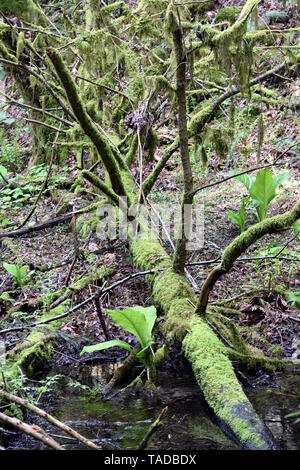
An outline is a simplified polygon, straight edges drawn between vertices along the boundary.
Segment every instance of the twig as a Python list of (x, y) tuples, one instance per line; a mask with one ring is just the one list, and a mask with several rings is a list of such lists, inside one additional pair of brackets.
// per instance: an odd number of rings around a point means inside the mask
[(122, 96), (131, 102), (129, 96), (119, 90), (114, 89), (106, 85), (101, 84), (81, 76), (77, 75), (76, 74), (76, 78), (87, 82), (94, 85), (112, 92), (118, 94)]
[(95, 444), (91, 441), (80, 434), (69, 426), (63, 423), (54, 417), (38, 407), (31, 403), (17, 396), (7, 392), (0, 390), (0, 395), (8, 400), (18, 404), (26, 408), (41, 417), (45, 419), (50, 423), (65, 432), (69, 435), (81, 442), (87, 446), (95, 450), (101, 450), (101, 447)]
[(221, 257), (219, 257), (212, 260), (204, 261), (194, 262), (190, 262), (186, 263), (186, 266), (205, 266), (218, 263), (220, 261)]
[(239, 176), (257, 171), (263, 169), (278, 165), (282, 165), (284, 163), (277, 163), (277, 158), (275, 162), (264, 165), (253, 167), (238, 173), (237, 173), (216, 181), (217, 182), (207, 184), (199, 187), (194, 190), (193, 193), (194, 195), (199, 192), (205, 189), (213, 187), (219, 185)]
[(54, 28), (59, 35), (61, 38), (62, 36), (62, 35), (58, 28), (57, 27), (45, 13), (42, 8), (40, 4), (38, 3), (40, 2), (36, 2), (39, 9), (41, 13), (46, 19), (50, 25), (51, 25), (53, 29)]
[(78, 310), (90, 302), (93, 301), (95, 296), (92, 296), (87, 299), (79, 304), (76, 305), (66, 312), (62, 314), (52, 317), (42, 321), (18, 327), (14, 327), (6, 329), (0, 331), (0, 334), (5, 334), (12, 331), (22, 331), (50, 323), (57, 320), (64, 318), (68, 316), (72, 313)]
[(75, 121), (76, 121), (76, 119), (74, 115), (70, 109), (65, 105), (61, 98), (57, 95), (53, 89), (49, 84), (40, 74), (36, 72), (30, 67), (24, 64), (10, 60), (0, 57), (0, 62), (1, 62), (8, 65), (25, 70), (30, 74), (34, 76), (39, 82), (41, 82), (53, 97), (59, 104), (60, 106), (65, 112), (67, 114)]
[(155, 432), (162, 426), (164, 418), (165, 418), (168, 411), (168, 406), (166, 406), (161, 412), (157, 419), (154, 422), (150, 427), (148, 431), (141, 442), (137, 448), (137, 450), (141, 450), (145, 449), (147, 445), (149, 440), (154, 433)]
[[(144, 180), (143, 185), (145, 195), (147, 196), (151, 190), (161, 172), (165, 167), (167, 163), (173, 154), (179, 147), (179, 141), (178, 136), (172, 144), (168, 146), (160, 160), (157, 164), (153, 169), (148, 177)], [(200, 129), (197, 128), (198, 135), (203, 129), (204, 125), (210, 122), (215, 115), (216, 112), (222, 103), (228, 99), (236, 95), (240, 92), (240, 87), (236, 87), (230, 89), (225, 92), (215, 101), (211, 107), (209, 114), (206, 119), (204, 119)], [(261, 82), (275, 74), (280, 71), (288, 65), (292, 64), (292, 61), (287, 61), (280, 64), (268, 71), (251, 80), (249, 85), (252, 86), (257, 84)], [(190, 124), (188, 127), (189, 133), (189, 137), (193, 137), (194, 135), (190, 130)], [(196, 188), (194, 194), (200, 190)]]
[(150, 274), (154, 274), (155, 272), (164, 271), (165, 268), (158, 270), (151, 270), (132, 274), (121, 280), (116, 282), (110, 286), (101, 289), (101, 292), (91, 296), (79, 304), (76, 305), (64, 313), (47, 319), (39, 322), (34, 322), (34, 323), (17, 327), (8, 328), (0, 331), (0, 334), (5, 334), (12, 331), (21, 331), (50, 323), (57, 320), (64, 318), (68, 316), (72, 313), (78, 310), (89, 303), (95, 300), (99, 295), (103, 296), (110, 291), (129, 280), (134, 278), (138, 276), (144, 276)]
[(213, 302), (210, 302), (210, 305), (217, 305), (227, 303), (229, 303), (243, 297), (251, 294), (257, 292), (257, 290), (252, 290), (244, 292), (243, 292), (237, 295), (230, 298)]
[(43, 430), (39, 426), (33, 425), (29, 425), (16, 418), (10, 417), (5, 414), (0, 412), (0, 421), (13, 427), (23, 432), (28, 435), (29, 435), (42, 442), (49, 447), (58, 450), (63, 450), (65, 449)]
[(65, 285), (67, 287), (69, 283), (73, 269), (74, 269), (77, 259), (77, 255), (75, 253), (75, 255), (72, 262), (70, 267), (66, 278)]
[(24, 118), (25, 121), (31, 123), (43, 126), (60, 133), (66, 133), (67, 131), (48, 124), (44, 122), (29, 118)]
[(68, 286), (71, 276), (73, 270), (80, 253), (79, 252), (79, 246), (77, 233), (76, 226), (76, 215), (77, 214), (73, 213), (72, 220), (72, 228), (74, 244), (74, 258), (70, 267), (65, 283), (66, 286)]
[(55, 139), (52, 145), (52, 153), (50, 162), (48, 170), (45, 178), (41, 188), (37, 196), (33, 206), (29, 213), (24, 220), (18, 227), (17, 230), (18, 230), (25, 226), (26, 224), (30, 219), (35, 211), (37, 207), (38, 202), (40, 198), (48, 183), (54, 161), (55, 155), (55, 145), (58, 138), (59, 133), (59, 129), (56, 134)]
[(103, 312), (101, 306), (100, 300), (100, 296), (99, 295), (95, 297), (94, 302), (94, 303), (97, 313), (102, 329), (106, 340), (110, 340), (111, 338), (109, 333), (107, 327), (104, 317)]
[(73, 126), (73, 123), (46, 110), (30, 105), (26, 103), (22, 103), (18, 101), (15, 100), (8, 95), (4, 93), (0, 92), (0, 95), (4, 97), (6, 101), (5, 100), (5, 105), (14, 105), (25, 109), (29, 109), (47, 116), (51, 117), (56, 120), (61, 122), (67, 126)]
[(300, 319), (295, 317), (289, 316), (288, 317), (289, 319), (293, 321), (295, 321), (299, 323), (300, 323)]

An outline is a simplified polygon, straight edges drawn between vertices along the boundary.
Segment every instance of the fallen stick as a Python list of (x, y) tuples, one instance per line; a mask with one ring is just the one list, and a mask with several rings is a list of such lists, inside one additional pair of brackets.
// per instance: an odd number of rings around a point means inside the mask
[(71, 220), (74, 214), (81, 214), (89, 212), (93, 210), (98, 205), (92, 204), (91, 205), (70, 213), (65, 214), (60, 216), (35, 225), (34, 226), (18, 229), (14, 231), (6, 232), (0, 234), (0, 240), (4, 238), (13, 238), (28, 234), (34, 232), (43, 230), (60, 224)]
[(65, 449), (43, 430), (39, 426), (33, 425), (29, 425), (16, 418), (10, 417), (0, 412), (0, 421), (15, 428), (36, 439), (42, 442), (49, 447), (58, 450), (63, 450)]
[(0, 235), (0, 240), (4, 238), (13, 238), (28, 234), (33, 232), (40, 231), (42, 230), (71, 220), (73, 213), (69, 213), (46, 221), (36, 225), (24, 228), (9, 232), (5, 232), (1, 234)]
[(93, 442), (86, 438), (70, 427), (57, 419), (43, 410), (39, 408), (33, 404), (17, 396), (7, 392), (0, 390), (0, 395), (8, 400), (18, 404), (26, 408), (41, 417), (45, 419), (50, 423), (87, 446), (95, 450), (101, 450), (101, 447), (93, 443)]
[(95, 296), (94, 294), (92, 297), (90, 297), (84, 301), (79, 304), (76, 305), (72, 308), (66, 312), (47, 319), (39, 322), (37, 322), (19, 327), (14, 327), (5, 329), (0, 331), (0, 334), (5, 334), (12, 331), (24, 331), (24, 330), (47, 324), (60, 319), (64, 318), (68, 316), (72, 313), (78, 310), (90, 302), (94, 300)]
[(137, 448), (137, 450), (142, 450), (146, 447), (149, 440), (154, 433), (156, 431), (162, 426), (163, 422), (164, 419), (168, 411), (168, 406), (166, 406), (161, 412), (159, 416), (150, 427), (148, 431), (141, 442)]

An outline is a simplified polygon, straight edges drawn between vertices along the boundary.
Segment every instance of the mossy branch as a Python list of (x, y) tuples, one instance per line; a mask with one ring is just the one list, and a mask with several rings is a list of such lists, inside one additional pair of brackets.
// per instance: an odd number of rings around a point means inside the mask
[(49, 57), (54, 67), (68, 98), (69, 102), (76, 117), (84, 132), (88, 136), (95, 146), (109, 175), (112, 187), (115, 192), (120, 195), (126, 195), (125, 190), (118, 165), (113, 152), (108, 141), (97, 128), (97, 127), (88, 114), (85, 107), (81, 101), (77, 87), (60, 54), (53, 48), (48, 48), (47, 51)]
[(214, 39), (215, 42), (219, 42), (234, 36), (239, 33), (239, 32), (244, 26), (249, 17), (254, 9), (255, 8), (256, 8), (258, 4), (262, 0), (247, 0), (247, 1), (242, 10), (239, 16), (233, 25), (216, 35)]
[(281, 215), (277, 215), (262, 221), (252, 226), (247, 230), (233, 240), (233, 241), (225, 250), (222, 257), (221, 263), (210, 272), (201, 290), (196, 309), (196, 313), (202, 315), (206, 314), (206, 310), (210, 293), (218, 280), (222, 275), (230, 271), (235, 261), (255, 242), (267, 234), (271, 234), (289, 229), (300, 217), (300, 202), (297, 202), (291, 210)]
[[(193, 116), (188, 125), (188, 134), (189, 138), (199, 136), (203, 130), (204, 126), (212, 120), (223, 102), (241, 92), (240, 87), (236, 86), (226, 91), (220, 95), (218, 99), (213, 102), (208, 100), (198, 113)], [(170, 158), (179, 147), (179, 137), (177, 136), (172, 144), (169, 145), (164, 152), (160, 160), (147, 178), (143, 181), (143, 191), (146, 197), (151, 191), (151, 190), (159, 176), (161, 172), (165, 167)], [(295, 62), (292, 59), (281, 63), (273, 68), (251, 80), (249, 84), (250, 87), (262, 82), (268, 78), (278, 73)]]
[(271, 234), (289, 229), (300, 217), (300, 202), (299, 200), (292, 209), (284, 214), (271, 217), (264, 220), (250, 227), (250, 228), (240, 235), (226, 248), (222, 257), (222, 268), (227, 272), (229, 271), (238, 257), (242, 254), (255, 242), (267, 234)]
[(120, 198), (118, 194), (117, 194), (108, 186), (97, 176), (93, 173), (87, 170), (83, 170), (82, 172), (82, 176), (94, 186), (101, 190), (115, 205), (120, 207), (126, 211), (127, 208), (122, 198)]

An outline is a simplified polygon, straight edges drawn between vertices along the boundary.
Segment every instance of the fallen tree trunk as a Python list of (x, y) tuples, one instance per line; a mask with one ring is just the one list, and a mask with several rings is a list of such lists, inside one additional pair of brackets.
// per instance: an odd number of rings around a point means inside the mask
[(29, 234), (34, 232), (43, 230), (47, 228), (53, 227), (60, 224), (64, 223), (72, 219), (72, 213), (68, 214), (66, 214), (46, 221), (32, 226), (8, 232), (3, 232), (5, 233), (0, 234), (0, 240), (4, 238), (14, 238)]
[(97, 202), (80, 210), (65, 214), (57, 217), (34, 225), (29, 227), (25, 227), (13, 231), (1, 233), (0, 236), (0, 241), (5, 238), (15, 238), (19, 237), (35, 232), (44, 230), (44, 229), (53, 227), (60, 224), (65, 223), (71, 220), (74, 214), (81, 214), (86, 213), (92, 211), (97, 207)]
[(244, 448), (254, 450), (269, 450), (275, 448), (270, 434), (258, 416), (245, 394), (236, 376), (226, 348), (206, 322), (200, 317), (196, 315), (192, 304), (196, 304), (196, 296), (184, 276), (176, 273), (172, 270), (171, 261), (164, 250), (156, 239), (141, 236), (136, 239), (130, 239), (130, 245), (135, 264), (143, 269), (153, 269), (170, 268), (149, 278), (154, 299), (162, 308), (167, 316), (163, 328), (165, 335), (170, 338), (175, 338), (181, 342), (184, 354), (191, 364), (197, 380), (207, 402), (228, 431), (241, 443)]

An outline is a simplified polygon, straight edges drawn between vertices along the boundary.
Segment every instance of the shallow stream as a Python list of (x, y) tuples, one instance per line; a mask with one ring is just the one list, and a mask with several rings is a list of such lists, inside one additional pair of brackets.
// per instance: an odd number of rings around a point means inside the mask
[[(204, 400), (194, 379), (189, 373), (184, 376), (176, 377), (164, 372), (159, 374), (159, 386), (152, 398), (140, 392), (133, 392), (118, 395), (108, 401), (104, 401), (88, 392), (84, 392), (76, 387), (76, 381), (88, 384), (93, 387), (100, 387), (104, 385), (113, 369), (114, 365), (95, 365), (93, 366), (84, 366), (79, 370), (66, 372), (61, 370), (63, 377), (58, 392), (53, 395), (50, 412), (61, 420), (102, 446), (106, 450), (136, 449), (153, 421), (164, 407), (168, 405), (168, 413), (162, 428), (158, 430), (148, 445), (148, 449), (157, 450), (188, 450), (239, 449), (238, 445), (228, 438), (222, 431)], [(300, 425), (294, 423), (295, 419), (286, 418), (287, 414), (296, 410), (300, 402), (300, 376), (293, 373), (279, 373), (273, 376), (263, 375), (251, 377), (245, 390), (255, 408), (272, 433), (279, 449), (300, 449)], [(79, 449), (83, 447), (70, 437), (61, 438), (63, 434), (46, 423), (38, 422), (49, 432), (55, 436), (61, 436), (57, 438), (68, 449)], [(19, 449), (39, 449), (43, 446), (27, 437), (19, 437), (10, 442), (10, 448)]]

